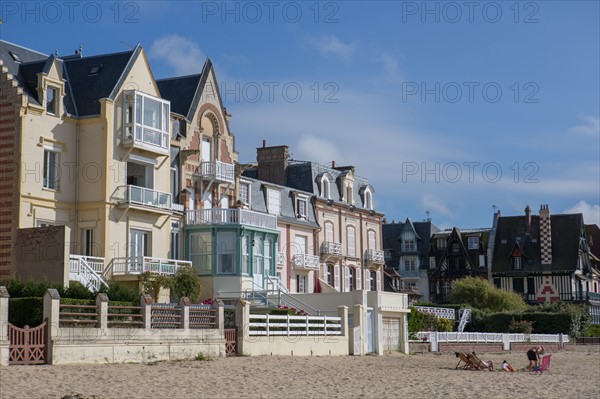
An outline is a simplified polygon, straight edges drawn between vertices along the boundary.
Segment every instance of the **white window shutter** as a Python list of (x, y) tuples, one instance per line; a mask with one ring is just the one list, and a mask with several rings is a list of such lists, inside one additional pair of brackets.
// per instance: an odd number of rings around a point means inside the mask
[(364, 288), (366, 291), (370, 291), (370, 271), (367, 269), (365, 269), (364, 272)]
[(340, 268), (338, 264), (337, 264), (335, 265), (334, 266), (334, 288), (339, 291), (340, 289)]
[(377, 274), (377, 291), (381, 291), (382, 290), (381, 271), (377, 271), (376, 276)]
[(346, 265), (344, 268), (344, 290), (345, 292), (349, 292), (350, 290), (350, 276), (349, 269)]
[(356, 283), (356, 290), (360, 290), (362, 289), (361, 278), (362, 270), (361, 268), (357, 268), (355, 269)]

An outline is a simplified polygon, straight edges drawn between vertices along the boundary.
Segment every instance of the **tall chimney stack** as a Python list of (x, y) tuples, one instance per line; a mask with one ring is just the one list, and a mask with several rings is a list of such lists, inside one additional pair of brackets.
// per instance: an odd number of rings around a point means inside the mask
[(529, 234), (531, 233), (531, 209), (529, 205), (527, 205), (525, 209), (525, 215), (526, 233)]
[(549, 208), (547, 204), (542, 204), (540, 208), (539, 214), (540, 222), (540, 240), (541, 264), (552, 264), (552, 253), (551, 230), (551, 223), (550, 212)]
[(285, 185), (285, 172), (287, 167), (289, 152), (288, 145), (267, 147), (265, 139), (263, 141), (263, 146), (257, 149), (258, 179), (275, 184), (281, 185)]

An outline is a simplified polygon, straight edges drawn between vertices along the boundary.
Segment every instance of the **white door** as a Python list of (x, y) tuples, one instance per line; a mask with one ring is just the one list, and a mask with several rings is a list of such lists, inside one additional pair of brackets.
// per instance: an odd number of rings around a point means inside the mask
[(393, 318), (383, 318), (383, 350), (388, 351), (396, 351), (400, 348), (400, 344), (401, 330), (400, 325), (401, 319)]
[(255, 285), (254, 289), (262, 289), (264, 285), (264, 278), (263, 274), (264, 270), (263, 249), (263, 238), (256, 237), (254, 241), (253, 251), (254, 255), (253, 264), (253, 280)]
[(211, 160), (211, 143), (209, 139), (207, 138), (203, 138), (202, 141), (201, 154), (203, 163)]
[(365, 335), (366, 353), (371, 353), (375, 352), (374, 347), (375, 349), (374, 340), (374, 315), (372, 310), (367, 310), (365, 317)]
[(148, 255), (148, 232), (143, 231), (139, 230), (131, 229), (130, 232), (130, 257), (136, 259), (131, 259), (129, 264), (130, 272), (143, 272), (143, 257)]

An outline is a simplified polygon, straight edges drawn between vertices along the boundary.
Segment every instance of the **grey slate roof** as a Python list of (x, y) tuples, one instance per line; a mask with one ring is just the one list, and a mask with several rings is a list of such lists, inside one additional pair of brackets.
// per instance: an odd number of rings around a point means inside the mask
[[(499, 217), (495, 241), (492, 268), (492, 273), (504, 273), (508, 275), (520, 275), (532, 272), (575, 271), (578, 265), (579, 250), (584, 227), (582, 214), (559, 214), (551, 216), (552, 263), (548, 265), (541, 265), (540, 238), (540, 218), (536, 215), (531, 215), (531, 232), (526, 234), (526, 227), (525, 216), (517, 216)], [(518, 271), (513, 270), (512, 265), (511, 253), (514, 247), (517, 242), (525, 257), (522, 270)]]
[[(141, 46), (137, 45), (134, 50), (116, 53), (86, 57), (70, 56), (56, 58), (54, 55), (44, 55), (38, 52), (4, 41), (0, 41), (0, 58), (8, 71), (15, 76), (18, 82), (33, 103), (40, 104), (37, 93), (37, 74), (46, 71), (52, 62), (56, 59), (63, 73), (63, 77), (66, 81), (64, 103), (65, 111), (72, 115), (82, 117), (100, 114), (100, 105), (99, 100), (103, 98), (114, 98), (116, 91), (121, 85), (125, 78), (135, 59), (141, 52)], [(89, 74), (94, 66), (102, 66), (98, 74)], [(23, 63), (16, 62), (10, 54), (10, 52), (17, 54)]]
[[(313, 228), (319, 228), (316, 218), (315, 211), (310, 197), (311, 193), (292, 189), (287, 187), (274, 184), (247, 177), (242, 179), (249, 181), (251, 186), (251, 204), (250, 208), (255, 211), (259, 212), (268, 213), (266, 201), (265, 188), (268, 187), (278, 188), (281, 192), (281, 215), (277, 215), (278, 222), (282, 222), (306, 226)], [(306, 220), (297, 218), (294, 209), (294, 193), (304, 194), (308, 197), (307, 206), (307, 215)]]
[(600, 227), (595, 224), (588, 224), (590, 225), (585, 225), (585, 229), (589, 247), (590, 252), (594, 254), (598, 258), (600, 258)]
[(200, 74), (157, 80), (157, 84), (159, 88), (162, 97), (171, 101), (171, 112), (174, 112), (187, 118), (198, 87), (202, 75)]
[(440, 230), (430, 221), (414, 222), (407, 218), (406, 222), (391, 223), (382, 225), (383, 243), (383, 249), (389, 251), (392, 255), (391, 263), (387, 265), (390, 267), (398, 268), (398, 262), (399, 258), (402, 254), (401, 235), (405, 228), (412, 228), (407, 223), (411, 224), (420, 239), (417, 239), (417, 251), (419, 252), (420, 264), (420, 269), (428, 269), (430, 246), (431, 241), (430, 236)]

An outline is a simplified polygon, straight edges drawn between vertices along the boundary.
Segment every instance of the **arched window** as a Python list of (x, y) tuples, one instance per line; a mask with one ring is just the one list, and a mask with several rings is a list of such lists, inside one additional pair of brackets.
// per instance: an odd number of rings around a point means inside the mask
[(334, 242), (334, 228), (333, 223), (329, 222), (326, 222), (325, 225), (325, 241), (330, 242)]
[(374, 230), (369, 230), (368, 233), (368, 249), (377, 249), (376, 240), (376, 234)]
[(373, 208), (372, 194), (370, 190), (368, 189), (366, 189), (364, 193), (364, 207), (370, 210), (374, 209)]
[(325, 175), (324, 175), (321, 182), (321, 194), (323, 198), (329, 199), (331, 198), (330, 191), (330, 183), (329, 178)]
[(356, 247), (355, 232), (355, 228), (352, 226), (348, 226), (347, 229), (347, 252), (348, 256), (356, 256)]

